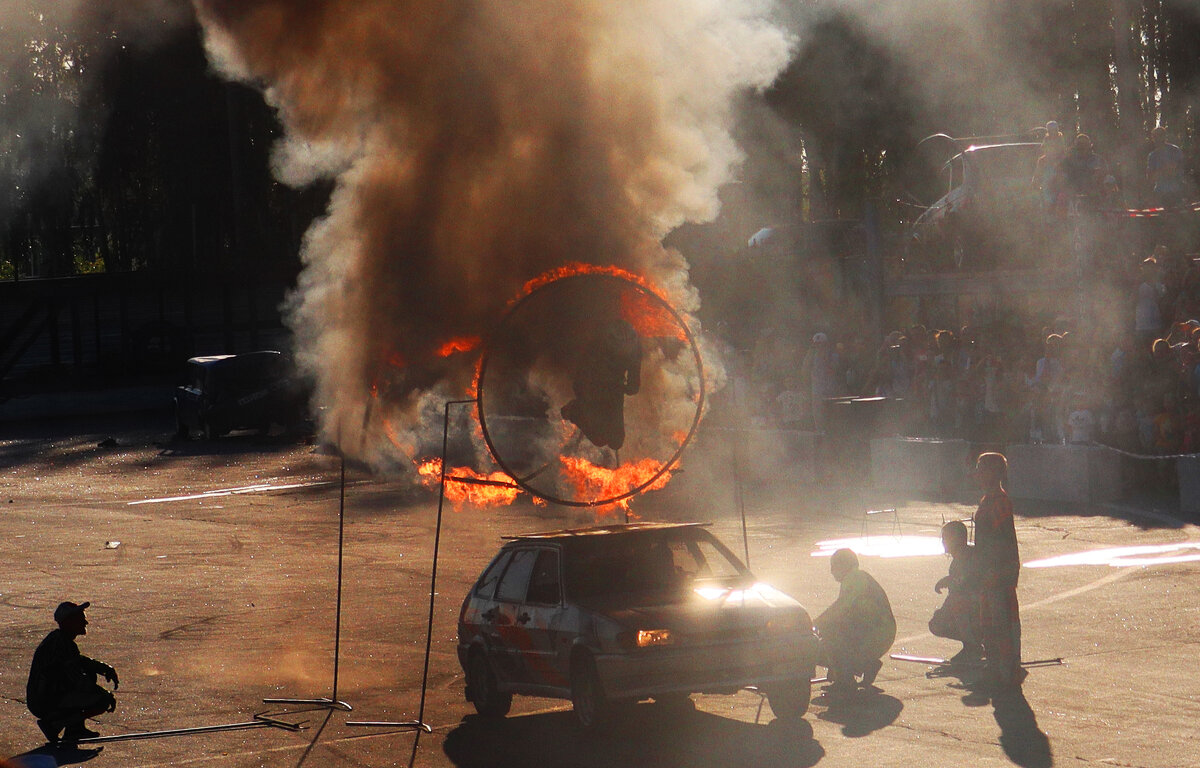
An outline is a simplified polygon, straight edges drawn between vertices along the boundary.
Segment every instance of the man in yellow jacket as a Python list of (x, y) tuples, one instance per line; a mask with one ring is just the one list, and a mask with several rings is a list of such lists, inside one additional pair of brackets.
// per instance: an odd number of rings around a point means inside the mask
[(832, 685), (830, 691), (836, 693), (851, 692), (859, 686), (871, 686), (882, 665), (882, 657), (888, 652), (896, 637), (896, 622), (886, 593), (874, 578), (859, 568), (858, 558), (851, 549), (839, 549), (831, 556), (830, 567), (831, 573), (840, 586), (838, 598), (814, 622), (820, 637), (819, 663), (827, 668)]

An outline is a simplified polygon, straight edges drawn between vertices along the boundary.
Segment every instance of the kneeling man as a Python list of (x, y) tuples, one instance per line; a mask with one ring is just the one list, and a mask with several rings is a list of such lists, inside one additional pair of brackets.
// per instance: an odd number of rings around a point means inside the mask
[[(871, 686), (882, 665), (882, 659), (896, 639), (896, 623), (886, 593), (874, 578), (859, 568), (857, 556), (851, 549), (839, 549), (831, 556), (830, 567), (831, 573), (840, 586), (838, 598), (814, 622), (820, 637), (820, 664), (828, 669), (832, 692), (850, 692), (860, 685)], [(861, 675), (861, 683), (856, 678)]]
[(76, 637), (86, 634), (87, 621), (84, 612), (90, 603), (63, 602), (55, 609), (54, 618), (59, 628), (50, 632), (35, 651), (27, 684), (27, 707), (38, 719), (38, 725), (51, 743), (58, 742), (61, 731), (64, 743), (99, 736), (83, 724), (86, 718), (115, 710), (116, 704), (113, 694), (96, 683), (97, 676), (102, 676), (117, 688), (119, 683), (116, 671), (110, 666), (82, 655), (75, 641)]

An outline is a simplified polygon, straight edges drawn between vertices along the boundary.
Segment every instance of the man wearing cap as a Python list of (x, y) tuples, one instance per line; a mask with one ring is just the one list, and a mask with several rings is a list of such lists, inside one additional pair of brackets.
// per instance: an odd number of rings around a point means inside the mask
[(90, 603), (77, 604), (69, 601), (60, 603), (53, 614), (59, 629), (51, 631), (36, 649), (31, 666), (27, 687), (27, 707), (38, 719), (38, 726), (52, 743), (59, 740), (59, 733), (65, 729), (61, 740), (71, 742), (99, 735), (83, 724), (86, 718), (115, 710), (116, 704), (113, 694), (96, 683), (97, 676), (102, 676), (113, 684), (114, 690), (119, 686), (118, 673), (110, 666), (82, 655), (75, 641), (76, 637), (86, 634), (87, 621), (84, 612)]

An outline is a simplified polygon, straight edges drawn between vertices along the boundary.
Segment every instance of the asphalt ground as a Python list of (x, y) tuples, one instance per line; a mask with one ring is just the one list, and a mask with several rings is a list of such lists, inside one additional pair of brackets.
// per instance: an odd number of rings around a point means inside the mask
[[(23, 756), (26, 765), (387, 766), (408, 764), (415, 736), (407, 730), (351, 727), (346, 721), (413, 720), (419, 706), (437, 496), (350, 468), (345, 489), (344, 583), (337, 694), (353, 712), (262, 704), (266, 697), (323, 697), (332, 694), (340, 460), (290, 436), (233, 435), (210, 443), (172, 441), (170, 420), (156, 415), (3, 427), (0, 449), (0, 756)], [(1072, 766), (1197, 766), (1200, 762), (1192, 742), (1200, 716), (1197, 644), (1200, 639), (1200, 535), (1195, 526), (1149, 510), (1016, 504), (1023, 562), (1091, 552), (1084, 560), (1023, 570), (1020, 591), (1026, 660), (1061, 658), (1066, 663), (1032, 668), (1021, 695), (980, 701), (954, 676), (927, 676), (927, 665), (887, 660), (873, 692), (843, 703), (818, 694), (803, 723), (783, 723), (757, 695), (695, 696), (696, 711), (679, 713), (641, 703), (604, 736), (579, 735), (566, 702), (518, 697), (508, 719), (480, 722), (463, 698), (463, 677), (454, 652), (457, 610), (468, 587), (506, 534), (581, 524), (587, 514), (517, 502), (513, 507), (447, 509), (444, 520), (425, 720), (434, 730), (420, 739), (417, 766)], [(846, 473), (815, 483), (792, 482), (777, 466), (758, 473), (752, 461), (736, 476), (719, 440), (693, 455), (667, 490), (637, 499), (634, 510), (646, 520), (705, 520), (737, 552), (744, 551), (739, 508), (746, 510), (750, 563), (757, 576), (794, 595), (816, 615), (837, 593), (818, 542), (869, 535), (899, 556), (860, 558), (889, 592), (900, 630), (894, 652), (946, 657), (958, 648), (927, 633), (926, 621), (942, 599), (932, 588), (948, 567), (944, 555), (915, 555), (946, 519), (970, 517), (973, 504), (902, 500), (855, 485)], [(268, 728), (108, 743), (99, 747), (47, 748), (22, 700), (32, 650), (52, 625), (53, 606), (63, 600), (92, 601), (82, 651), (119, 669), (118, 709), (90, 724), (105, 735), (245, 722), (263, 711), (307, 727), (299, 732)], [(1106, 549), (1138, 546), (1121, 560)], [(863, 515), (893, 505), (897, 515)]]

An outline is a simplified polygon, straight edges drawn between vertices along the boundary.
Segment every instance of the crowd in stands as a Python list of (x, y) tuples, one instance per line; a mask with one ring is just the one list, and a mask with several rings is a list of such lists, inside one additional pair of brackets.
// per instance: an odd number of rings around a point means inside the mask
[[(1032, 182), (1039, 192), (1046, 208), (1063, 216), (1071, 200), (1086, 198), (1094, 208), (1124, 207), (1127, 202), (1117, 180), (1102, 157), (1096, 153), (1092, 138), (1083, 132), (1068, 140), (1055, 120), (1046, 124)], [(1150, 132), (1150, 147), (1144, 167), (1148, 205), (1169, 208), (1185, 203), (1188, 186), (1185, 170), (1185, 156), (1179, 146), (1169, 142), (1166, 127), (1159, 125)]]
[(817, 431), (825, 431), (829, 398), (882, 396), (902, 402), (897, 431), (906, 435), (963, 438), (985, 445), (1019, 442), (1102, 443), (1137, 454), (1200, 453), (1200, 263), (1172, 257), (1162, 247), (1140, 264), (1136, 287), (1122, 311), (1124, 332), (1102, 334), (1063, 318), (1038, 326), (993, 322), (938, 329), (917, 325), (890, 331), (878, 346), (868, 345), (863, 334), (815, 334), (796, 376), (776, 387), (772, 396), (781, 420), (812, 424)]

